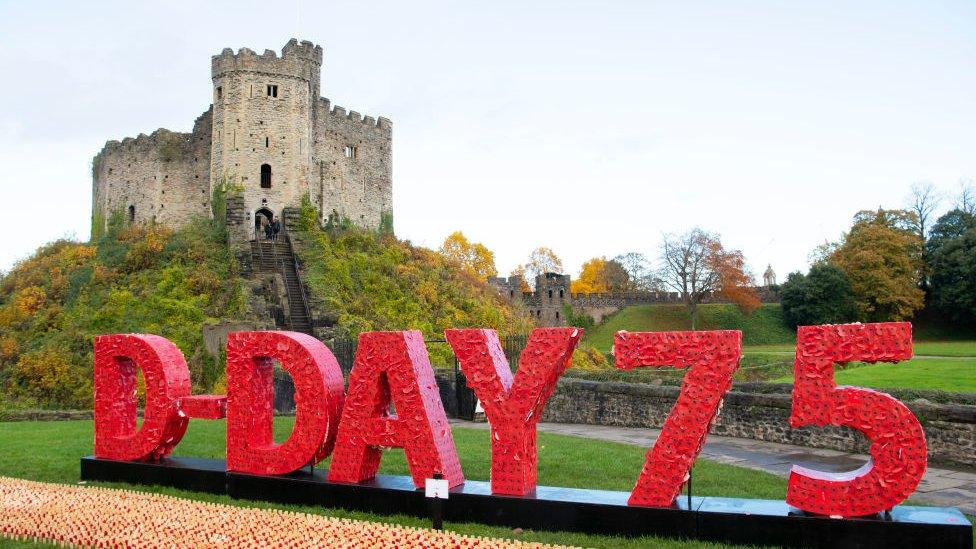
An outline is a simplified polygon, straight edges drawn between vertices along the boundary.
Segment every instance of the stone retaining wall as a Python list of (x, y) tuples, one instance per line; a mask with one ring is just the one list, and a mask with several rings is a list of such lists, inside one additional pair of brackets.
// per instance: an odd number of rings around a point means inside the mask
[[(542, 420), (548, 422), (660, 428), (678, 396), (679, 387), (617, 382), (600, 382), (563, 378), (546, 406)], [(848, 428), (830, 427), (807, 427), (791, 429), (788, 422), (792, 404), (789, 392), (742, 392), (740, 387), (735, 387), (726, 396), (720, 413), (711, 429), (712, 434), (863, 453), (868, 451), (867, 440), (858, 432)], [(919, 399), (905, 402), (919, 418), (926, 433), (930, 461), (976, 466), (976, 406), (963, 404), (938, 404)]]

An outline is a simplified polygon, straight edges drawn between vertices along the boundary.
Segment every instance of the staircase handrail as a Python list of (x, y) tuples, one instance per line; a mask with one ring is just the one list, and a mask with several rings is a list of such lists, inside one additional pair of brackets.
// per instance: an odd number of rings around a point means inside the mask
[(291, 252), (291, 257), (296, 276), (303, 308), (309, 321), (309, 327), (312, 329), (313, 321), (306, 294), (300, 272), (299, 266), (292, 241), (288, 232), (286, 224), (284, 220), (284, 216), (282, 216), (282, 232), (285, 236), (286, 241)]

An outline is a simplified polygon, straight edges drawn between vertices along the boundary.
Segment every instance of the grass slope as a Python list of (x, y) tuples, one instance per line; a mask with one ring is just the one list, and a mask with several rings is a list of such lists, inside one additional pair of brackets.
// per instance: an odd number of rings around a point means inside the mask
[[(777, 304), (765, 304), (751, 316), (743, 315), (735, 306), (728, 304), (706, 304), (699, 307), (699, 330), (730, 329), (741, 330), (743, 334), (743, 344), (749, 346), (757, 345), (766, 346), (771, 345), (792, 347), (795, 340), (795, 334), (783, 324), (781, 307)], [(690, 330), (691, 326), (686, 307), (682, 305), (638, 305), (622, 309), (588, 332), (585, 337), (584, 341), (604, 352), (610, 351), (615, 333), (620, 330), (637, 331), (669, 331)]]
[[(79, 457), (90, 453), (93, 434), (91, 421), (67, 421), (63, 422), (34, 422), (0, 423), (0, 475), (52, 482), (75, 483), (78, 477)], [(538, 479), (539, 485), (548, 485), (630, 491), (641, 468), (646, 450), (635, 446), (541, 433), (538, 440), (539, 461)], [(783, 499), (785, 492), (785, 480), (770, 474), (699, 459), (694, 468), (695, 494), (775, 499)], [(446, 524), (449, 529), (468, 534), (595, 547), (718, 547), (716, 545), (651, 538), (630, 539), (569, 533), (525, 532), (515, 536), (510, 529), (474, 524)], [(429, 527), (428, 521), (406, 516), (382, 516), (366, 513), (316, 507), (288, 506), (235, 500), (225, 497), (159, 487), (125, 487), (235, 505), (280, 508), (335, 516)], [(466, 478), (487, 481), (490, 465), (488, 430), (454, 428), (454, 436)], [(216, 458), (224, 456), (225, 423), (221, 421), (193, 422), (175, 454)], [(406, 475), (408, 471), (402, 450), (386, 451), (380, 473)], [(293, 418), (276, 418), (276, 441), (285, 438), (293, 425)]]

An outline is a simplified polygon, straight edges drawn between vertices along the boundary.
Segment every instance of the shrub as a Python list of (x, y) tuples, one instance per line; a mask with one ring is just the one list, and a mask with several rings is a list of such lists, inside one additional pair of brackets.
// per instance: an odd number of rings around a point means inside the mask
[(218, 376), (216, 363), (203, 352), (201, 325), (208, 319), (224, 317), (239, 318), (247, 308), (243, 284), (235, 271), (235, 263), (219, 225), (207, 219), (197, 219), (175, 233), (158, 226), (137, 224), (129, 226), (111, 219), (107, 231), (92, 245), (62, 240), (41, 247), (34, 256), (19, 263), (0, 279), (0, 390), (8, 397), (3, 406), (38, 406), (56, 408), (88, 408), (91, 404), (92, 343), (95, 335), (105, 333), (147, 332), (160, 334), (176, 343), (188, 358), (194, 389), (208, 392)]
[[(418, 329), (429, 339), (442, 339), (444, 329), (458, 327), (481, 327), (494, 328), (504, 335), (528, 333), (533, 324), (526, 313), (503, 301), (487, 283), (464, 271), (435, 251), (410, 245), (388, 234), (381, 235), (351, 226), (343, 228), (343, 223), (327, 223), (324, 230), (318, 226), (318, 214), (307, 199), (303, 205), (296, 249), (305, 267), (310, 293), (323, 301), (327, 309), (338, 316), (338, 336), (354, 337), (364, 331)], [(432, 360), (447, 358), (432, 356)]]
[(858, 319), (858, 309), (853, 289), (844, 272), (834, 265), (824, 262), (813, 264), (807, 276), (797, 272), (791, 273), (780, 289), (780, 293), (784, 322), (794, 330), (800, 325), (812, 325), (842, 323), (854, 321)]

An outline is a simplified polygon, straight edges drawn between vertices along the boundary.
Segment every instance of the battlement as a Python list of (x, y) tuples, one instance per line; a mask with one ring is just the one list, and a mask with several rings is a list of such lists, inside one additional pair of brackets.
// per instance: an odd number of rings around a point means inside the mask
[(212, 78), (217, 78), (232, 72), (255, 72), (294, 77), (309, 81), (317, 78), (323, 59), (323, 49), (309, 41), (299, 41), (293, 38), (287, 42), (283, 48), (280, 56), (273, 50), (267, 49), (260, 55), (248, 48), (242, 46), (236, 54), (231, 48), (224, 48), (220, 54), (212, 56)]
[(126, 137), (121, 140), (108, 140), (96, 157), (111, 152), (139, 149), (150, 147), (156, 147), (165, 140), (169, 140), (176, 139), (180, 142), (189, 141), (193, 135), (189, 133), (175, 132), (163, 128), (159, 128), (148, 135), (144, 133), (139, 134), (135, 137)]
[(371, 116), (364, 116), (356, 111), (349, 111), (344, 107), (337, 105), (333, 106), (328, 98), (320, 97), (319, 100), (325, 112), (330, 116), (343, 122), (349, 122), (358, 123), (370, 129), (377, 128), (385, 131), (388, 133), (392, 131), (392, 123), (388, 118), (380, 116), (375, 118)]

